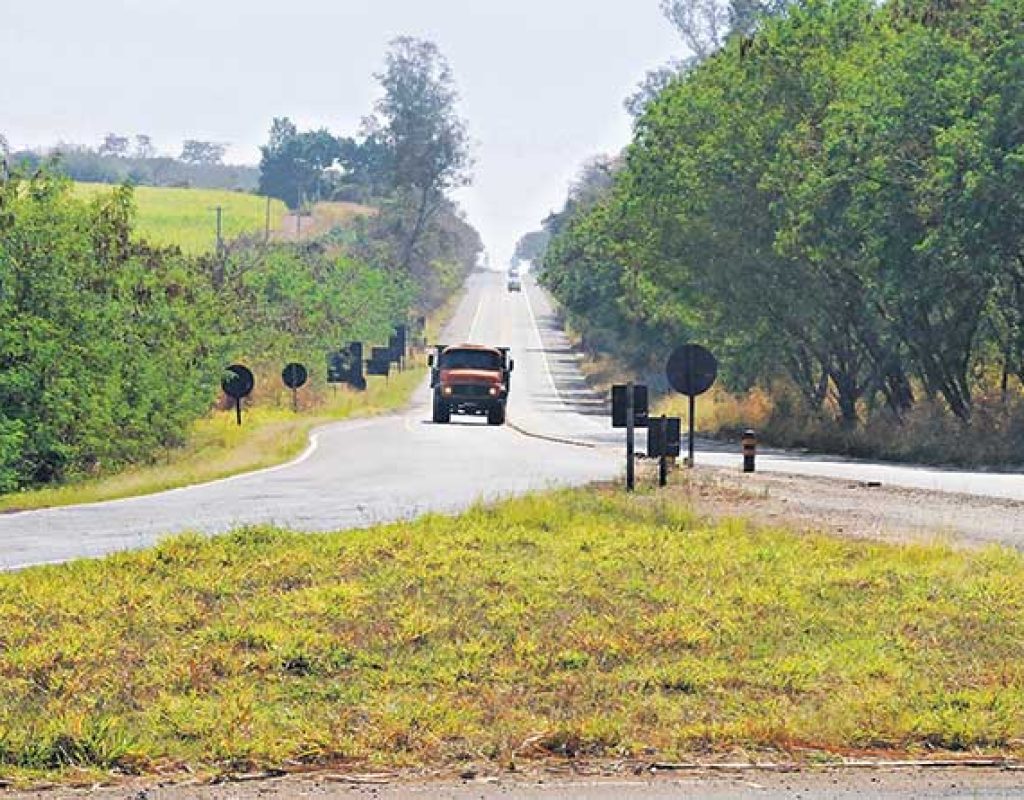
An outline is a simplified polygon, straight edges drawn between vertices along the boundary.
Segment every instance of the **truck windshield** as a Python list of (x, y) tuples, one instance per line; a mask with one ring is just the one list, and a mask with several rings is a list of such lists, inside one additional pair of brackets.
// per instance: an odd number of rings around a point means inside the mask
[(442, 369), (500, 370), (502, 366), (502, 358), (496, 353), (477, 350), (451, 350), (445, 352), (441, 358), (440, 365)]

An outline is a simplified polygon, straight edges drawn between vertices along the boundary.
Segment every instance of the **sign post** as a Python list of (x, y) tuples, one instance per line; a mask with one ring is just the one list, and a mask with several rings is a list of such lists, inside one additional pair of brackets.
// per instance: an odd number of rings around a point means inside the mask
[(694, 344), (688, 344), (674, 350), (670, 356), (666, 365), (666, 376), (671, 387), (689, 398), (688, 430), (689, 434), (687, 466), (691, 468), (695, 466), (695, 425), (696, 397), (708, 391), (717, 379), (718, 364), (713, 354), (704, 347)]
[(659, 418), (650, 419), (648, 425), (648, 457), (659, 459), (659, 485), (663, 487), (667, 485), (669, 461), (678, 457), (680, 452), (680, 437), (681, 420), (675, 417), (670, 418), (663, 415)]
[(626, 486), (627, 492), (633, 492), (635, 488), (635, 431), (634, 384), (630, 381), (627, 385), (626, 400)]
[(308, 378), (308, 373), (303, 364), (293, 362), (286, 365), (282, 372), (282, 381), (292, 392), (292, 408), (293, 412), (298, 412), (297, 390), (307, 382)]
[(242, 426), (242, 399), (249, 396), (254, 388), (255, 380), (252, 372), (243, 365), (236, 364), (228, 367), (225, 372), (227, 373), (222, 379), (221, 383), (222, 389), (227, 396), (232, 398), (235, 402), (237, 425)]
[(626, 491), (632, 492), (635, 488), (635, 428), (648, 426), (648, 393), (646, 385), (625, 384), (612, 387), (612, 423), (614, 428), (626, 428)]

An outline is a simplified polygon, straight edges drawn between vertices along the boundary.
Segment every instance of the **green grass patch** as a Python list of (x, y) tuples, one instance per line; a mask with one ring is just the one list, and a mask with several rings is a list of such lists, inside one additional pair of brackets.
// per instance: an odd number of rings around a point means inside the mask
[[(216, 244), (216, 224), (215, 207), (222, 207), (223, 238), (228, 240), (247, 233), (261, 233), (265, 228), (266, 201), (264, 197), (237, 192), (217, 190), (139, 186), (133, 190), (137, 209), (138, 237), (156, 245), (176, 245), (189, 254), (199, 254), (214, 251)], [(79, 196), (89, 198), (111, 192), (113, 187), (107, 184), (75, 183), (75, 191)], [(271, 203), (271, 231), (277, 231), (286, 212), (285, 203), (274, 199)]]
[(512, 760), (555, 755), (675, 757), (733, 751), (826, 755), (852, 752), (971, 751), (1019, 753), (1024, 732), (1024, 558), (1007, 550), (960, 551), (940, 546), (878, 544), (701, 521), (670, 495), (625, 498), (615, 491), (590, 488), (516, 500), (450, 518), (433, 516), (411, 523), (326, 535), (305, 535), (252, 527), (215, 539), (181, 535), (151, 550), (0, 575), (0, 772), (21, 779), (75, 768), (147, 771), (185, 763), (204, 771), (302, 762), (400, 766)]
[(360, 393), (340, 388), (336, 394), (327, 389), (322, 401), (306, 411), (294, 414), (287, 405), (286, 392), (279, 392), (283, 405), (274, 406), (264, 402), (245, 411), (243, 427), (237, 425), (234, 411), (214, 411), (195, 423), (186, 445), (158, 453), (151, 462), (128, 468), (111, 475), (4, 495), (0, 495), (0, 512), (32, 509), (102, 501), (147, 494), (210, 481), (283, 463), (299, 455), (308, 446), (310, 431), (317, 426), (357, 416), (367, 416), (393, 411), (405, 405), (426, 374), (422, 367), (391, 375), (387, 382), (377, 378), (370, 378), (368, 391)]

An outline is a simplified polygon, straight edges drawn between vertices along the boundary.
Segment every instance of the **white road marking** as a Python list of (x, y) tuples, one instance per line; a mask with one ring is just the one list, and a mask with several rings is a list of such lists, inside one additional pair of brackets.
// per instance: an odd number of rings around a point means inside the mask
[(538, 324), (529, 297), (529, 291), (524, 291), (523, 293), (529, 315), (540, 353), (542, 363), (549, 383), (555, 395), (560, 401), (565, 403), (556, 385), (548, 362), (546, 349), (544, 347)]
[(470, 325), (467, 340), (472, 343), (474, 339), (474, 334), (479, 320), (486, 295), (482, 293), (473, 318)]
[(18, 517), (26, 517), (61, 511), (68, 511), (88, 507), (106, 506), (137, 502), (229, 483), (258, 476), (271, 474), (298, 466), (310, 459), (318, 449), (320, 434), (330, 427), (338, 425), (346, 425), (349, 430), (357, 430), (379, 421), (382, 417), (377, 417), (350, 424), (344, 420), (320, 426), (312, 432), (306, 449), (297, 457), (289, 462), (256, 470), (243, 472), (217, 479), (140, 495), (104, 500), (11, 512), (5, 516)]

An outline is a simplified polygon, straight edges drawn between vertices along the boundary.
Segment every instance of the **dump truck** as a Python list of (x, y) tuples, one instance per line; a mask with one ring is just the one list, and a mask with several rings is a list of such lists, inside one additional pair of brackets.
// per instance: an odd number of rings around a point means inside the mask
[(514, 362), (509, 355), (509, 348), (462, 344), (453, 346), (435, 344), (434, 353), (427, 358), (431, 369), (431, 386), (433, 390), (433, 423), (448, 424), (452, 414), (486, 415), (489, 425), (504, 425), (507, 401)]

